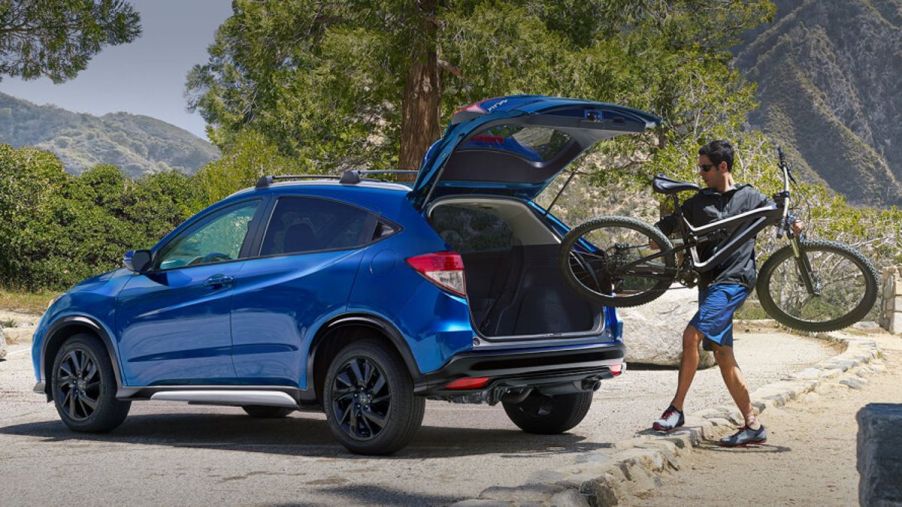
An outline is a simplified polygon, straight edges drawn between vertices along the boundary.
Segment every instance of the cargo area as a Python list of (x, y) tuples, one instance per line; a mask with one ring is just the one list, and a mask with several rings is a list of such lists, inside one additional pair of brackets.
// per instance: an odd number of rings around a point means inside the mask
[(483, 336), (490, 337), (584, 333), (602, 329), (602, 306), (582, 298), (566, 284), (558, 268), (560, 239), (524, 203), (515, 199), (484, 197), (457, 197), (438, 200), (429, 210), (430, 223), (452, 249), (461, 254), (464, 262), (467, 294), (473, 323)]

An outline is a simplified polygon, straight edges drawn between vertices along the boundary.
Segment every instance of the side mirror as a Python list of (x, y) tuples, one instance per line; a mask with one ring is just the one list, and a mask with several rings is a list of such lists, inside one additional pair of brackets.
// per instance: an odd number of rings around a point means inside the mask
[(123, 257), (123, 263), (125, 267), (131, 271), (138, 273), (142, 273), (148, 270), (152, 264), (152, 253), (148, 250), (130, 250), (125, 253)]

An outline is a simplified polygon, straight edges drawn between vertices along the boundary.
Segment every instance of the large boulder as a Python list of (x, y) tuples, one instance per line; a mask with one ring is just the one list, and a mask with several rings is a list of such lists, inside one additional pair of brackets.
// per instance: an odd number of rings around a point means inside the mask
[(859, 489), (859, 504), (865, 506), (878, 505), (902, 505), (902, 440), (902, 433), (899, 429), (902, 425), (902, 404), (871, 403), (862, 408), (857, 415), (859, 428), (857, 438), (857, 468), (860, 474)]
[[(627, 346), (626, 361), (630, 363), (667, 366), (679, 366), (682, 354), (682, 334), (687, 324), (698, 309), (698, 289), (687, 289), (681, 285), (675, 284), (659, 298), (642, 306), (618, 309), (619, 314), (624, 322), (624, 341)], [(708, 368), (715, 364), (713, 354), (700, 348), (700, 368)]]

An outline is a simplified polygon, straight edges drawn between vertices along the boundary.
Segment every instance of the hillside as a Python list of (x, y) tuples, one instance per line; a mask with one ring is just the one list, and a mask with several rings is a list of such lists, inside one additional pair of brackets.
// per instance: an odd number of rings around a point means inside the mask
[(745, 42), (736, 52), (738, 66), (745, 76), (758, 84), (758, 97), (761, 107), (749, 117), (752, 126), (763, 129), (787, 148), (796, 163), (809, 178), (820, 179), (855, 203), (881, 206), (902, 204), (902, 62), (902, 0), (777, 0), (778, 13), (773, 23), (744, 36)]
[(219, 152), (213, 145), (182, 129), (150, 117), (125, 113), (112, 113), (99, 117), (88, 114), (71, 112), (54, 106), (39, 106), (24, 100), (0, 93), (0, 142), (14, 146), (34, 146), (51, 151), (61, 158), (68, 172), (77, 174), (97, 164), (103, 163), (116, 165), (132, 177), (174, 169), (191, 175), (209, 161), (219, 157)]

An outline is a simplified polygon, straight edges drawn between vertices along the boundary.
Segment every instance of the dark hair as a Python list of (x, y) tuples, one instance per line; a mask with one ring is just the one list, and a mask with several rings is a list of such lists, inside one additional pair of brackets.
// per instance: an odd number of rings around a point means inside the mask
[(729, 142), (725, 140), (713, 140), (699, 149), (698, 154), (707, 156), (715, 166), (719, 166), (721, 162), (726, 162), (729, 171), (733, 170), (732, 169), (734, 154), (733, 148)]

